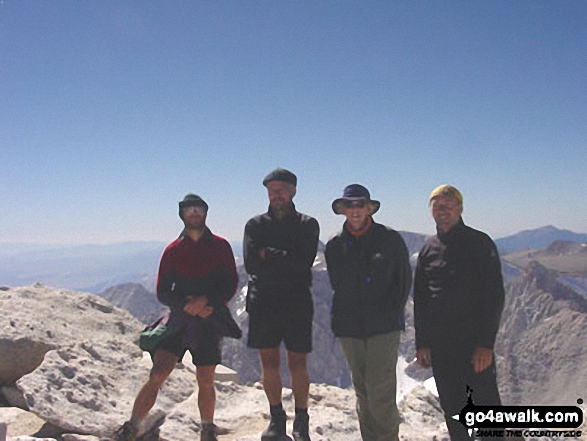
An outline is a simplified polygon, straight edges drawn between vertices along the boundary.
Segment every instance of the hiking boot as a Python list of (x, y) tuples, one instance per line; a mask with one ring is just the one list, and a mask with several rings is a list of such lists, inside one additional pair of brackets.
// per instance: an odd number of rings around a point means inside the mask
[(266, 430), (262, 434), (261, 441), (279, 441), (285, 436), (286, 432), (286, 422), (287, 418), (285, 413), (283, 410), (282, 412), (271, 416), (270, 424)]
[(213, 424), (204, 424), (202, 427), (200, 441), (218, 441), (216, 435), (216, 426)]
[(113, 433), (112, 441), (135, 441), (138, 435), (139, 427), (135, 424), (130, 421), (127, 421)]
[(299, 412), (301, 413), (296, 413), (293, 425), (293, 435), (294, 441), (311, 441), (309, 435), (309, 415), (305, 412)]

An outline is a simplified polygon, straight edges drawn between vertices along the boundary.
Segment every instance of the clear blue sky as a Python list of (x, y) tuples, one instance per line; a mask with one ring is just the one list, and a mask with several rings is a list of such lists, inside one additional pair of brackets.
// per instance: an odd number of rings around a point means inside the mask
[(130, 240), (172, 240), (181, 229), (176, 203), (189, 191), (201, 195), (211, 206), (208, 223), (213, 231), (232, 240), (240, 240), (245, 222), (268, 207), (262, 177), (279, 165), (298, 174), (297, 208), (319, 219), (324, 240), (340, 229), (343, 219), (333, 214), (329, 206), (347, 184), (357, 182), (367, 186), (383, 206), (375, 219), (400, 230), (428, 233), (435, 231), (427, 206), (427, 194), (440, 183), (450, 183), (462, 189), (465, 200), (464, 221), (497, 237), (549, 224), (579, 232), (587, 232), (587, 3), (583, 0), (407, 1), (159, 1), (4, 0), (0, 2), (0, 242), (65, 243), (105, 243)]

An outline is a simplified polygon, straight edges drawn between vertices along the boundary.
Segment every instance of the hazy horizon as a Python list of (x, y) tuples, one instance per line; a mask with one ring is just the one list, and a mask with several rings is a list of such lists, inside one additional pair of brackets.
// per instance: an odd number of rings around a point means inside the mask
[[(74, 249), (84, 247), (90, 248), (94, 247), (101, 248), (126, 244), (133, 244), (138, 246), (151, 245), (159, 245), (163, 247), (175, 240), (181, 231), (181, 228), (176, 235), (172, 236), (166, 240), (141, 240), (121, 241), (102, 243), (71, 243), (47, 242), (43, 243), (23, 242), (0, 242), (0, 252), (6, 251), (6, 247), (13, 246), (22, 248), (19, 250), (10, 250), (13, 251), (26, 251), (33, 248), (38, 249), (45, 249), (49, 251), (54, 247), (66, 248), (70, 248)], [(562, 232), (569, 232), (581, 235), (587, 235), (587, 231), (577, 231), (560, 228), (554, 225), (545, 225), (538, 227), (519, 231), (509, 235), (491, 238), (495, 240), (504, 239), (522, 233), (539, 230), (552, 227)], [(236, 255), (236, 248), (242, 252), (242, 238), (236, 239), (226, 238), (234, 249)], [(401, 232), (420, 234), (425, 236), (435, 233), (423, 233), (414, 231), (398, 230)], [(320, 240), (325, 244), (331, 237), (320, 237)]]

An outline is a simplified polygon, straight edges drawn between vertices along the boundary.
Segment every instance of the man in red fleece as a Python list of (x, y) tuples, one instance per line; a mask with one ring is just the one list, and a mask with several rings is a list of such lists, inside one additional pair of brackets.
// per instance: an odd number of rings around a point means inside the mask
[(157, 298), (171, 310), (165, 318), (167, 327), (175, 331), (171, 335), (163, 339), (151, 353), (153, 366), (148, 379), (141, 389), (134, 403), (131, 419), (118, 429), (113, 437), (113, 441), (134, 441), (138, 435), (140, 423), (154, 405), (159, 389), (188, 349), (191, 353), (193, 361), (197, 368), (196, 376), (199, 388), (198, 405), (202, 422), (201, 441), (216, 441), (216, 427), (213, 422), (215, 402), (214, 376), (216, 365), (221, 363), (221, 342), (223, 336), (240, 338), (240, 330), (230, 315), (226, 304), (234, 295), (238, 281), (234, 257), (230, 246), (226, 240), (211, 233), (206, 224), (208, 206), (204, 200), (193, 194), (188, 194), (179, 204), (179, 214), (185, 227), (178, 239), (167, 246), (161, 259), (157, 284)]

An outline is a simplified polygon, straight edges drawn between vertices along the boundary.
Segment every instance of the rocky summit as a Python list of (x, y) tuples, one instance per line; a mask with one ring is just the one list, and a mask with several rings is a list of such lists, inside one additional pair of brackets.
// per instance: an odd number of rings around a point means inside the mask
[[(0, 290), (1, 329), (0, 340), (0, 368), (2, 389), (0, 421), (8, 425), (8, 441), (38, 440), (95, 441), (106, 439), (130, 414), (134, 398), (148, 374), (151, 365), (149, 356), (138, 348), (136, 341), (143, 325), (128, 313), (111, 305), (97, 295), (54, 289), (41, 285)], [(182, 441), (197, 439), (200, 430), (194, 367), (187, 356), (177, 367), (162, 389), (155, 407), (141, 429), (141, 440)], [(223, 379), (217, 374), (217, 409), (215, 421), (224, 431), (219, 441), (258, 441), (269, 420), (266, 398), (260, 383), (241, 384)], [(310, 427), (314, 441), (360, 441), (353, 390), (322, 384), (311, 384)], [(404, 420), (401, 430), (403, 440), (439, 440), (448, 438), (437, 398), (423, 386), (417, 386), (398, 404)], [(284, 404), (289, 416), (288, 429), (291, 434), (293, 403), (291, 391), (287, 388), (284, 392)]]

